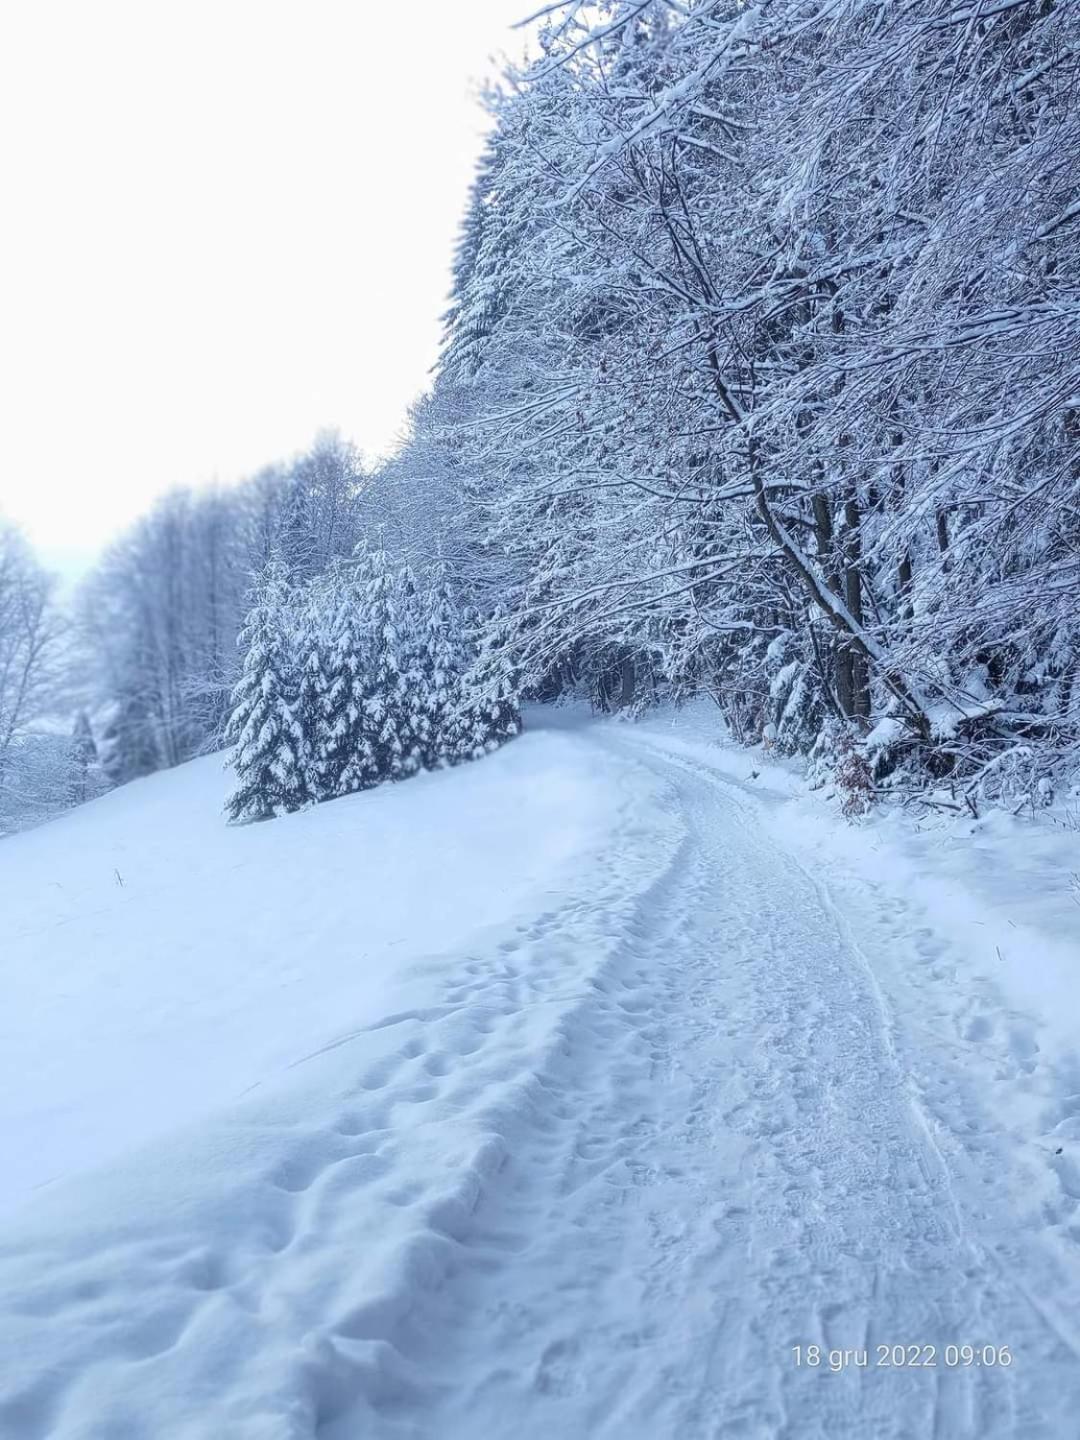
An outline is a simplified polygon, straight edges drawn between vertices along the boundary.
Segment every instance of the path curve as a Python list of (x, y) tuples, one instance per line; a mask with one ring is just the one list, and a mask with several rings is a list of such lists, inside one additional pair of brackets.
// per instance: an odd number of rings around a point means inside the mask
[[(663, 781), (684, 829), (661, 874), (640, 898), (625, 940), (602, 967), (587, 1002), (570, 1012), (535, 1091), (537, 1102), (507, 1144), (507, 1157), (453, 1237), (457, 1252), (444, 1281), (402, 1324), (394, 1344), (423, 1387), (387, 1396), (358, 1428), (355, 1411), (324, 1427), (325, 1440), (363, 1436), (515, 1439), (758, 1437), (984, 1440), (1068, 1436), (1080, 1425), (1080, 1366), (1070, 1336), (1035, 1299), (1011, 1240), (978, 1223), (986, 1208), (977, 1187), (995, 1182), (970, 1165), (959, 1175), (909, 1068), (913, 1036), (902, 1032), (868, 958), (826, 886), (765, 834), (755, 800), (736, 783), (626, 727), (592, 727), (582, 738)], [(973, 1365), (951, 1365), (953, 1345), (977, 1348)]]

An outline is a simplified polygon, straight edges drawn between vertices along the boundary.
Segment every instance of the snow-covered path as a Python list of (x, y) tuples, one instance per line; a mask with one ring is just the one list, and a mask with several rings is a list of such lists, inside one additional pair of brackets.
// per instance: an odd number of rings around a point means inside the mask
[[(479, 930), (386, 984), (393, 1006), (348, 990), (348, 971), (326, 970), (323, 1008), (287, 1052), (291, 989), (253, 1095), (66, 1184), (45, 1188), (0, 1239), (0, 1434), (13, 1440), (403, 1440), (775, 1437), (1055, 1440), (1080, 1433), (1080, 1178), (1067, 1143), (1080, 1123), (1080, 1077), (1040, 1049), (1037, 1023), (964, 980), (960, 958), (905, 898), (816, 862), (766, 824), (769, 800), (680, 742), (645, 727), (594, 725), (528, 736), (482, 765), (227, 837), (229, 865), (244, 854), (269, 937), (296, 905), (254, 875), (284, 848), (320, 873), (330, 854), (348, 871), (351, 828), (362, 818), (372, 867), (387, 833), (410, 835), (481, 801), (505, 848), (517, 842), (497, 797), (512, 798), (532, 833), (572, 810), (574, 843), (542, 843), (504, 872), (516, 887), (509, 924), (493, 900)], [(417, 861), (427, 884), (439, 866), (436, 852)]]
[[(392, 1342), (424, 1385), (388, 1399), (374, 1424), (349, 1415), (325, 1433), (337, 1440), (362, 1434), (463, 1437), (1067, 1436), (1080, 1428), (1080, 1369), (1074, 1341), (1054, 1318), (1059, 1301), (1076, 1321), (1078, 1294), (1060, 1291), (1045, 1308), (1034, 1296), (1048, 1258), (1026, 1253), (1022, 1238), (996, 1228), (984, 1193), (1001, 1180), (988, 1153), (985, 1174), (957, 1176), (942, 1153), (866, 961), (827, 893), (800, 864), (763, 840), (754, 806), (731, 781), (610, 730), (602, 740), (664, 775), (686, 832), (660, 875), (640, 897), (630, 936), (596, 975), (588, 998), (567, 1015), (526, 1117), (508, 1139), (508, 1158), (472, 1213), (448, 1229), (457, 1251), (445, 1283), (397, 1326)], [(476, 994), (533, 990), (545, 942), (533, 942), (475, 978)], [(980, 1123), (969, 1094), (955, 1095), (973, 1131)], [(953, 1364), (952, 1345), (976, 1347), (974, 1364)], [(1009, 1347), (1010, 1366), (992, 1366), (985, 1347)], [(808, 1363), (811, 1345), (822, 1347), (821, 1364)], [(938, 1073), (939, 1090), (961, 1079)]]

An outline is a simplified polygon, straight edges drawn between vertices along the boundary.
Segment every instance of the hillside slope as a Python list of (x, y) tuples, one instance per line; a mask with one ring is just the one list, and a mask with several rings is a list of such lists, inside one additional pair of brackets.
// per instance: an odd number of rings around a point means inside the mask
[(231, 1101), (350, 1026), (369, 1024), (431, 987), (409, 971), (423, 956), (456, 956), (474, 934), (529, 913), (548, 889), (557, 890), (578, 858), (602, 845), (614, 805), (604, 781), (558, 734), (543, 734), (493, 756), (489, 763), (336, 802), (277, 824), (228, 828), (221, 812), (230, 780), (218, 755), (131, 784), (0, 848), (0, 913), (3, 917), (5, 1002), (0, 1020), (0, 1132), (6, 1137), (0, 1207), (23, 1202), (46, 1186)]

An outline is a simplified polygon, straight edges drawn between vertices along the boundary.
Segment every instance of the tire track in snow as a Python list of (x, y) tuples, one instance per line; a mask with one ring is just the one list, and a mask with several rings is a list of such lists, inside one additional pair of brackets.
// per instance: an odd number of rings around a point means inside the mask
[[(139, 1216), (112, 1226), (101, 1193), (87, 1229), (20, 1235), (20, 1253), (6, 1255), (32, 1366), (0, 1399), (0, 1429), (20, 1440), (150, 1436), (138, 1397), (176, 1395), (170, 1440), (303, 1440), (627, 1437), (841, 1437), (1050, 1440), (1073, 1433), (1080, 1397), (1069, 1313), (1023, 1224), (1010, 1234), (1009, 1188), (993, 1176), (1012, 1154), (957, 1076), (954, 1053), (909, 1011), (889, 1018), (893, 984), (874, 992), (883, 957), (865, 937), (895, 941), (912, 917), (902, 914), (869, 931), (762, 832), (753, 793), (612, 726), (580, 735), (624, 797), (605, 863), (514, 931), (481, 936), (428, 1006), (402, 1011), (297, 1058), (291, 1074), (311, 1089), (280, 1090), (227, 1129), (230, 1171), (211, 1157), (223, 1191), (176, 1215), (170, 1165), (140, 1171)], [(796, 1369), (789, 1347), (968, 1342), (1012, 1345), (1017, 1363), (1006, 1373)], [(916, 964), (947, 970), (947, 955), (924, 935)], [(930, 1131), (911, 1107), (913, 1083)], [(1052, 1124), (1075, 1123), (1065, 1102)]]
[[(633, 919), (583, 1002), (567, 1013), (524, 1106), (498, 1116), (507, 1155), (452, 1231), (456, 1252), (440, 1286), (398, 1328), (394, 1344), (410, 1370), (430, 1380), (425, 1398), (390, 1396), (365, 1409), (363, 1433), (381, 1436), (704, 1436), (1058, 1437), (1080, 1406), (1080, 1385), (1067, 1344), (1033, 1310), (1007, 1269), (968, 1233), (948, 1168), (900, 1060), (885, 998), (830, 896), (804, 868), (764, 843), (752, 812), (706, 769), (657, 753), (640, 740), (593, 735), (592, 741), (662, 775), (677, 796), (689, 835), (659, 881), (640, 895)], [(876, 1345), (936, 1345), (940, 1364), (933, 1370), (850, 1368), (838, 1374), (793, 1365), (791, 1346), (873, 1351)], [(1014, 1368), (981, 1374), (941, 1366), (949, 1343), (1013, 1345)], [(324, 1440), (360, 1434), (347, 1411)]]

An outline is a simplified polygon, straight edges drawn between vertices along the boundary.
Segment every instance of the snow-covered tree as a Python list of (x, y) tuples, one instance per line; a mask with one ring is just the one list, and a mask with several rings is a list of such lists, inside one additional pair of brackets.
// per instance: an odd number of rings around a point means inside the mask
[(431, 769), (460, 757), (458, 710), (461, 696), (462, 674), (466, 663), (467, 639), (463, 617), (452, 594), (445, 564), (440, 561), (425, 575), (416, 597), (415, 640), (417, 702), (416, 719), (422, 766)]
[(70, 761), (71, 775), (69, 789), (72, 804), (82, 803), (99, 793), (103, 787), (98, 751), (89, 718), (84, 710), (80, 710), (76, 718), (70, 741)]
[(0, 777), (0, 835), (31, 827), (53, 818), (82, 800), (91, 798), (91, 791), (81, 794), (77, 783), (80, 775), (70, 735), (42, 729), (29, 729), (18, 735), (8, 750)]
[(0, 773), (7, 753), (46, 704), (55, 676), (55, 664), (61, 633), (60, 619), (52, 603), (52, 580), (34, 556), (28, 543), (14, 527), (0, 521)]
[(371, 787), (381, 778), (377, 766), (372, 723), (367, 710), (372, 649), (362, 605), (359, 567), (347, 563), (334, 572), (333, 581), (325, 593), (328, 604), (328, 658), (327, 681), (320, 718), (317, 760), (324, 796), (339, 796)]
[[(976, 16), (940, 0), (918, 7), (817, 6), (802, 0), (758, 6), (613, 3), (547, 7), (539, 59), (511, 76), (462, 241), (441, 384), (472, 412), (445, 432), (459, 472), (465, 521), (500, 588), (482, 601), (503, 600), (517, 676), (526, 693), (546, 695), (569, 683), (606, 706), (638, 691), (638, 677), (715, 694), (740, 734), (802, 749), (873, 747), (879, 781), (901, 768), (986, 786), (1039, 784), (1039, 770), (1080, 756), (1077, 553), (1080, 319), (1072, 283), (1080, 231), (1069, 176), (1080, 154), (1075, 93), (1080, 19), (1074, 7), (1025, 1)], [(1022, 779), (1006, 755), (1041, 756)]]
[(462, 759), (479, 759), (521, 732), (518, 682), (511, 652), (508, 616), (500, 609), (481, 627), (474, 616), (469, 617), (473, 634), (478, 637), (478, 649), (473, 663), (461, 678), (457, 708), (452, 731), (453, 754)]
[(227, 735), (233, 747), (232, 765), (236, 773), (236, 786), (226, 805), (231, 821), (260, 820), (300, 808), (312, 798), (303, 730), (297, 717), (299, 682), (286, 613), (288, 594), (287, 572), (281, 562), (273, 560), (258, 581), (253, 604), (239, 639), (245, 650), (242, 672), (234, 693)]
[(374, 752), (374, 769), (379, 778), (399, 779), (415, 772), (420, 764), (420, 727), (415, 709), (418, 697), (411, 687), (412, 638), (407, 629), (412, 615), (409, 591), (412, 579), (408, 571), (394, 566), (379, 537), (358, 551), (356, 559), (357, 602), (370, 648), (365, 680), (364, 713)]
[[(714, 696), (738, 737), (771, 745), (909, 791), (946, 777), (978, 794), (1044, 795), (1080, 757), (1080, 223), (1074, 179), (1080, 156), (1080, 11), (1076, 5), (1023, 0), (973, 10), (942, 0), (911, 6), (850, 3), (614, 0), (546, 5), (537, 25), (539, 52), (491, 96), (492, 128), (463, 223), (439, 368), (395, 455), (368, 475), (345, 444), (328, 436), (297, 462), (272, 469), (214, 516), (176, 496), (109, 558), (92, 593), (96, 642), (120, 744), (102, 744), (113, 774), (174, 762), (213, 742), (229, 685), (243, 576), (277, 545), (305, 584), (342, 559), (354, 573), (347, 605), (326, 603), (326, 653), (300, 662), (324, 668), (328, 719), (305, 722), (326, 795), (401, 776), (450, 755), (479, 755), (518, 726), (517, 700), (576, 694), (601, 709), (636, 709), (658, 697)], [(446, 725), (446, 676), (456, 666), (469, 674)], [(430, 597), (427, 573), (442, 557), (446, 603)], [(471, 636), (456, 612), (485, 616)], [(304, 713), (324, 682), (310, 675)]]
[(82, 588), (77, 609), (82, 652), (89, 662), (83, 686), (95, 712), (116, 718), (104, 750), (110, 774), (122, 781), (220, 746), (238, 672), (237, 634), (243, 624), (251, 573), (260, 573), (275, 554), (286, 565), (295, 588), (324, 574), (335, 561), (350, 554), (357, 538), (361, 465), (355, 450), (338, 436), (327, 432), (304, 454), (287, 463), (267, 466), (248, 482), (228, 489), (168, 494), (111, 547)]
[(307, 769), (307, 786), (312, 799), (326, 799), (337, 793), (328, 771), (328, 759), (324, 740), (328, 695), (332, 686), (331, 647), (328, 620), (332, 615), (332, 583), (324, 577), (318, 577), (294, 594), (289, 639), (297, 674), (297, 693), (295, 716), (301, 738), (302, 757)]

